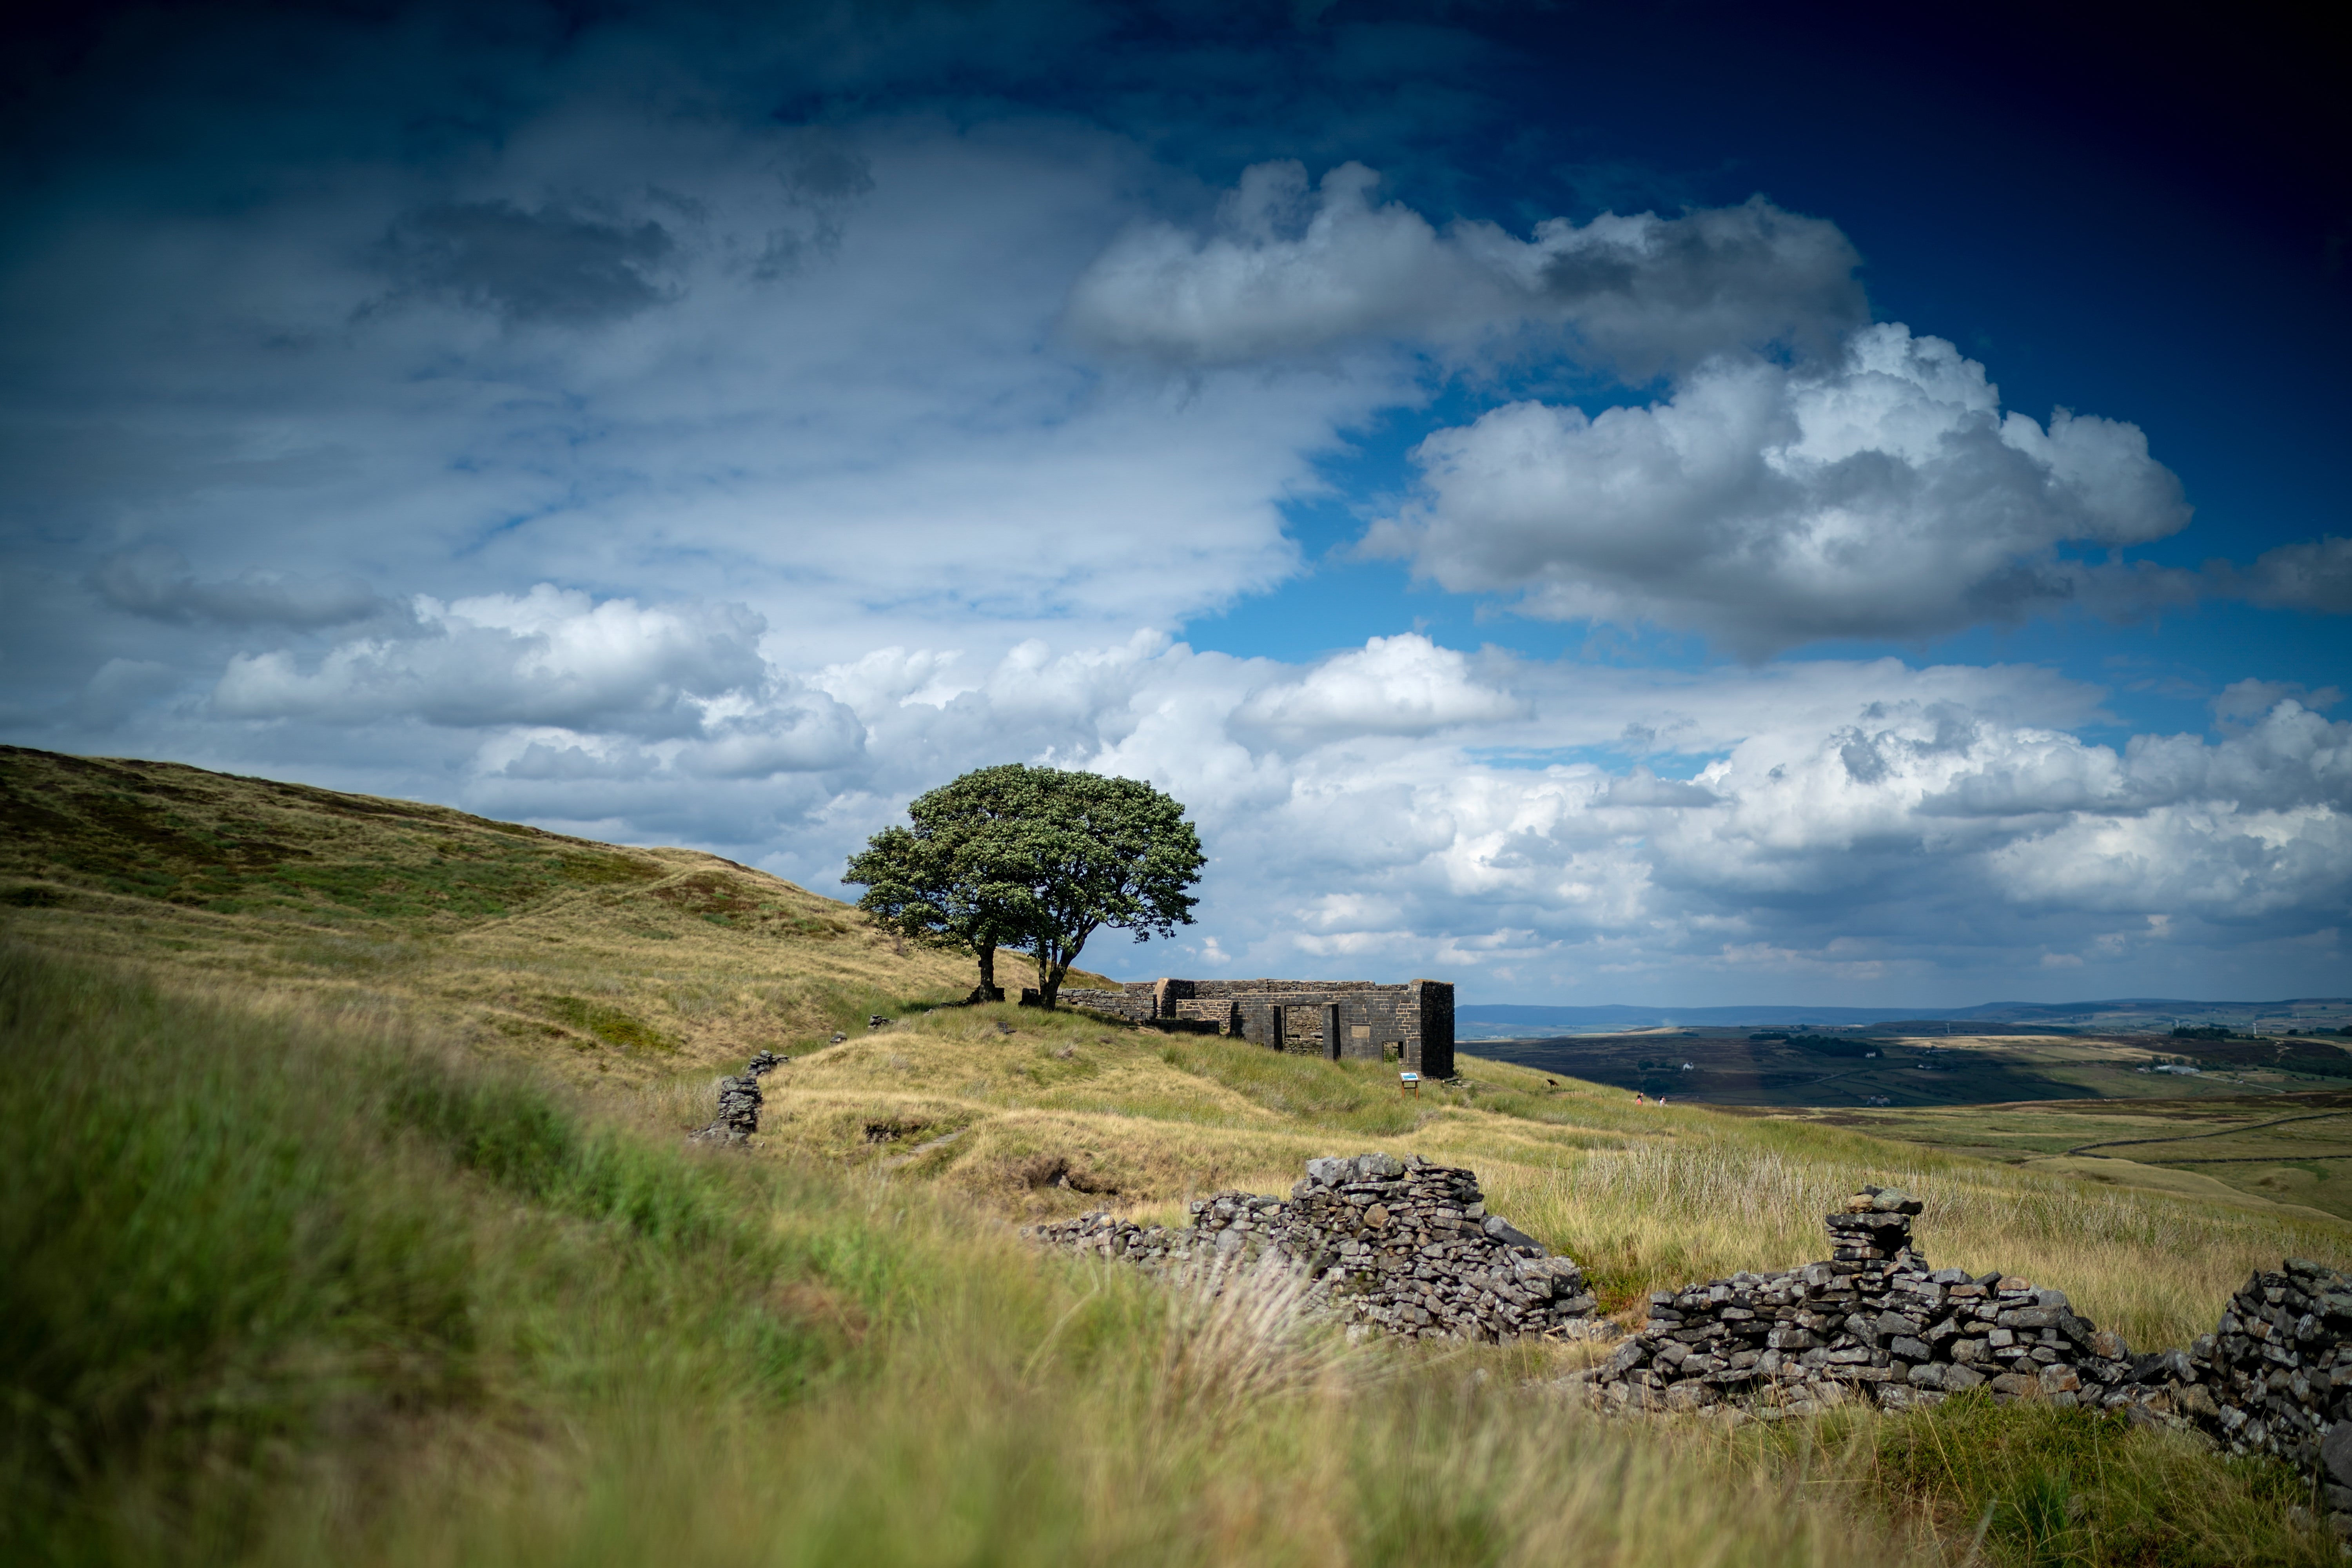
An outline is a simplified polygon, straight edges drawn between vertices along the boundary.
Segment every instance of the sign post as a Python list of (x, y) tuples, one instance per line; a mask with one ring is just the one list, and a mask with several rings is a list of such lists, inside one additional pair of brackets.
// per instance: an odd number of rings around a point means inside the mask
[(1401, 1094), (1406, 1094), (1417, 1098), (1421, 1074), (1412, 1071), (1404, 1071), (1400, 1074)]

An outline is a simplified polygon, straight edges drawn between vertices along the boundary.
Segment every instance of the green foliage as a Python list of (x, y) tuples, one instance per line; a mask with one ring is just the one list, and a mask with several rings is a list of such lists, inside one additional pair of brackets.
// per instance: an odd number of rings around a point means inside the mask
[(992, 890), (1011, 908), (1025, 943), (1035, 955), (1041, 992), (1048, 1007), (1092, 931), (1105, 927), (1130, 931), (1137, 942), (1171, 935), (1176, 924), (1191, 923), (1195, 900), (1185, 890), (1196, 882), (1205, 860), (1197, 835), (1178, 802), (1140, 781), (1033, 768), (1031, 775), (1048, 774), (1034, 807), (998, 825), (985, 839)]
[(981, 986), (996, 987), (992, 959), (999, 947), (1019, 945), (1023, 937), (1013, 909), (992, 882), (989, 835), (1000, 824), (1032, 807), (1038, 784), (1031, 770), (1018, 764), (977, 770), (914, 799), (908, 809), (911, 826), (882, 828), (849, 862), (843, 881), (866, 889), (858, 905), (882, 927), (905, 939), (971, 952), (979, 962)]
[(1049, 1007), (1089, 936), (1105, 927), (1132, 931), (1139, 942), (1192, 921), (1190, 889), (1204, 863), (1198, 837), (1179, 803), (1140, 781), (1017, 764), (975, 770), (909, 804), (910, 826), (884, 828), (850, 861), (844, 881), (868, 889), (859, 906), (902, 936), (971, 951), (980, 958), (982, 985), (993, 985), (993, 954), (999, 947), (1028, 951), (1036, 961), (1040, 989)]
[(2236, 1037), (2233, 1031), (2224, 1026), (2215, 1025), (2175, 1026), (2170, 1032), (2170, 1037), (2176, 1038), (2221, 1041)]

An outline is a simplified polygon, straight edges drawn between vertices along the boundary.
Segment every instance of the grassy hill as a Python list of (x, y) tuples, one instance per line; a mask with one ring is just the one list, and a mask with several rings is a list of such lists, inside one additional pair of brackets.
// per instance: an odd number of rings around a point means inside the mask
[[(1308, 1155), (1380, 1148), (1475, 1167), (1496, 1211), (1580, 1261), (1621, 1315), (1653, 1287), (1821, 1257), (1820, 1214), (1864, 1179), (1920, 1192), (1919, 1241), (1937, 1263), (2023, 1272), (2147, 1348), (2200, 1333), (2249, 1268), (2293, 1254), (2352, 1263), (2352, 1226), (2305, 1207), (2079, 1176), (1790, 1116), (1633, 1105), (1620, 1089), (1471, 1058), (1459, 1082), (1405, 1098), (1382, 1070), (1004, 1006), (929, 1009), (969, 984), (966, 967), (879, 938), (840, 905), (708, 855), (595, 845), (441, 810), (154, 765), (0, 752), (0, 1556), (11, 1562), (691, 1563), (1765, 1563), (2336, 1561), (2291, 1474), (2078, 1412), (1956, 1402), (1930, 1414), (1762, 1426), (1602, 1423), (1552, 1389), (1589, 1348), (1350, 1345), (1286, 1313), (1276, 1280), (1207, 1296), (1028, 1249), (1005, 1221), (1104, 1205), (1165, 1216), (1217, 1185), (1285, 1191)], [(712, 1069), (769, 1045), (792, 1050), (751, 1148), (687, 1147), (679, 1134), (710, 1116)]]
[(604, 845), (414, 802), (368, 797), (159, 763), (80, 758), (0, 746), (0, 898), (14, 940), (78, 955), (120, 957), (212, 982), (231, 976), (267, 993), (366, 997), (430, 1015), (464, 1037), (565, 1072), (642, 1084), (767, 1048), (787, 1050), (918, 1004), (961, 995), (974, 983), (971, 960), (908, 946), (877, 931), (853, 908), (709, 853)]

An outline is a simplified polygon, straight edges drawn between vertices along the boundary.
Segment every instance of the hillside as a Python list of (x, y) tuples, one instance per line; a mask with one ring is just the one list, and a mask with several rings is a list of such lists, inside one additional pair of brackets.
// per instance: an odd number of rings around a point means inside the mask
[[(1623, 1304), (1664, 1280), (1810, 1258), (1821, 1207), (1872, 1173), (1942, 1194), (1926, 1230), (1956, 1265), (2065, 1276), (2095, 1315), (2143, 1342), (2189, 1338), (2253, 1264), (2286, 1251), (2352, 1259), (2352, 1237), (2310, 1209), (2253, 1202), (2180, 1206), (2158, 1175), (2126, 1186), (2160, 1206), (2119, 1223), (2116, 1185), (2016, 1167), (2005, 1148), (1949, 1149), (1938, 1125), (1921, 1122), (1919, 1142), (1884, 1144), (1846, 1127), (1633, 1104), (1618, 1089), (1563, 1075), (1555, 1058), (1464, 1059), (1461, 1079), (1407, 1099), (1378, 1064), (1330, 1063), (1010, 1007), (928, 1010), (968, 987), (970, 962), (896, 943), (847, 906), (699, 851), (607, 846), (427, 805), (143, 762), (84, 759), (4, 748), (0, 762), (0, 910), (8, 941), (77, 958), (122, 961), (204, 992), (413, 1019), (485, 1055), (625, 1094), (637, 1113), (682, 1130), (710, 1119), (712, 1071), (769, 1048), (796, 1058), (766, 1084), (771, 1106), (756, 1153), (768, 1160), (926, 1181), (1025, 1217), (1107, 1204), (1172, 1216), (1185, 1198), (1225, 1184), (1283, 1191), (1302, 1161), (1339, 1142), (1475, 1165), (1518, 1222), (1585, 1263), (1606, 1300)], [(1650, 1037), (1566, 1042), (1605, 1079), (1661, 1048)], [(2141, 1237), (2163, 1234), (2189, 1257), (2160, 1276), (2143, 1264)], [(2063, 1039), (1989, 1043), (1970, 1059), (2024, 1046), (2070, 1058), (2085, 1048)], [(1802, 1078), (1885, 1065), (1859, 1059), (1799, 1067)], [(1734, 1058), (1784, 1046), (1721, 1041)]]
[[(968, 964), (897, 947), (839, 904), (708, 854), (600, 845), (429, 807), (147, 763), (0, 752), (0, 1169), (19, 1174), (0, 1200), (0, 1553), (27, 1561), (469, 1563), (1750, 1563), (2332, 1561), (2291, 1473), (2084, 1412), (1958, 1401), (1937, 1411), (1751, 1426), (1603, 1424), (1553, 1391), (1593, 1346), (1352, 1346), (1285, 1314), (1279, 1281), (1207, 1297), (1028, 1248), (1004, 1222), (1106, 1207), (1160, 1220), (1216, 1187), (1285, 1192), (1310, 1156), (1375, 1150), (1475, 1168), (1493, 1210), (1582, 1265), (1606, 1310), (1631, 1321), (1653, 1289), (1823, 1257), (1822, 1212), (1866, 1181), (1921, 1194), (1918, 1241), (1938, 1265), (2028, 1275), (2142, 1347), (2185, 1343), (2252, 1269), (2290, 1255), (2352, 1264), (2352, 1224), (2087, 1152), (2076, 1164), (1925, 1126), (1910, 1143), (1790, 1114), (1634, 1104), (1620, 1089), (1465, 1055), (1460, 1079), (1406, 1097), (1389, 1070), (1011, 1006), (934, 1006), (968, 987)], [(686, 1144), (716, 1107), (712, 1072), (764, 1047), (789, 1051), (748, 1147)]]
[(136, 960), (215, 983), (230, 979), (267, 990), (391, 999), (425, 1012), (486, 1047), (579, 1074), (639, 1083), (769, 1048), (792, 1049), (911, 1003), (961, 994), (973, 982), (970, 959), (910, 947), (874, 930), (853, 907), (698, 850), (610, 846), (414, 802), (362, 796), (162, 763), (84, 758), (0, 746), (0, 901), (13, 939), (62, 952)]

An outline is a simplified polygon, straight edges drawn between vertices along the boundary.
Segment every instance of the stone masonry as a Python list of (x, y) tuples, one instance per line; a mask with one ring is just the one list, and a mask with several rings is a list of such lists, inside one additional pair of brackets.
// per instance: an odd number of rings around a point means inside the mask
[(2132, 1382), (2127, 1347), (2072, 1312), (2065, 1295), (1999, 1272), (1976, 1278), (1956, 1269), (1935, 1270), (1911, 1246), (1910, 1221), (1921, 1205), (1898, 1190), (1866, 1189), (1829, 1219), (1832, 1259), (1777, 1273), (1748, 1273), (1650, 1296), (1648, 1324), (1593, 1375), (1592, 1387), (1601, 1403), (1619, 1407), (1696, 1410), (1727, 1400), (1753, 1400), (1765, 1414), (1800, 1412), (1864, 1395), (1889, 1408), (1906, 1408), (1979, 1385), (2003, 1400), (2033, 1392), (2063, 1405), (2101, 1404)]
[(1165, 979), (1129, 983), (1119, 990), (1065, 989), (1060, 1001), (1146, 1026), (1220, 1033), (1277, 1049), (1335, 1059), (1395, 1060), (1401, 1068), (1433, 1079), (1451, 1078), (1454, 1073), (1454, 992), (1452, 983), (1423, 979), (1395, 985), (1357, 981), (1291, 981), (1270, 979), (1223, 981)]
[[(2275, 1456), (2314, 1475), (2337, 1534), (2352, 1542), (2352, 1277), (2303, 1258), (2252, 1275), (2224, 1309), (2215, 1331), (2187, 1348), (2142, 1354), (2074, 1311), (2065, 1294), (2011, 1275), (1934, 1268), (1911, 1243), (1918, 1201), (1902, 1191), (1867, 1186), (1827, 1219), (1832, 1258), (1778, 1273), (1746, 1273), (1650, 1294), (1646, 1325), (1601, 1365), (1562, 1380), (1605, 1411), (1717, 1412), (1771, 1420), (1865, 1399), (1893, 1412), (1919, 1408), (1971, 1390), (2002, 1404), (2027, 1397), (2203, 1433), (2228, 1453)], [(1522, 1336), (1605, 1337), (1580, 1270), (1485, 1210), (1474, 1173), (1375, 1153), (1312, 1162), (1288, 1201), (1230, 1191), (1192, 1205), (1193, 1225), (1178, 1230), (1141, 1226), (1099, 1212), (1025, 1233), (1053, 1246), (1157, 1269), (1239, 1267), (1273, 1256), (1307, 1273), (1309, 1307), (1334, 1312), (1358, 1331), (1505, 1342)]]
[(1832, 1258), (1780, 1273), (1747, 1273), (1650, 1295), (1648, 1323), (1600, 1368), (1574, 1377), (1602, 1409), (1697, 1411), (1721, 1405), (1769, 1420), (1864, 1397), (1892, 1411), (1917, 1407), (1976, 1388), (2000, 1403), (2030, 1396), (2203, 1432), (2231, 1454), (2272, 1454), (2317, 1476), (2338, 1533), (2352, 1538), (2352, 1278), (2301, 1258), (2252, 1276), (2224, 1310), (2216, 1331), (2187, 1348), (2135, 1355), (2120, 1337), (2074, 1314), (2065, 1295), (2010, 1275), (1933, 1269), (1911, 1244), (1911, 1219), (1921, 1205), (1902, 1192), (1867, 1187), (1828, 1220)]
[(751, 1058), (743, 1074), (723, 1077), (719, 1081), (719, 1115), (713, 1122), (689, 1136), (695, 1141), (741, 1142), (757, 1132), (764, 1097), (758, 1081), (761, 1077), (789, 1062), (790, 1058), (764, 1049)]
[(1306, 1272), (1309, 1310), (1329, 1311), (1357, 1332), (1505, 1342), (1525, 1336), (1575, 1337), (1592, 1326), (1595, 1302), (1573, 1260), (1554, 1255), (1500, 1218), (1487, 1214), (1474, 1173), (1375, 1152), (1351, 1158), (1314, 1159), (1287, 1200), (1230, 1190), (1192, 1204), (1192, 1225), (1180, 1229), (1141, 1226), (1102, 1212), (1033, 1227), (1025, 1233), (1046, 1245), (1130, 1262), (1150, 1269), (1247, 1267), (1271, 1257)]

